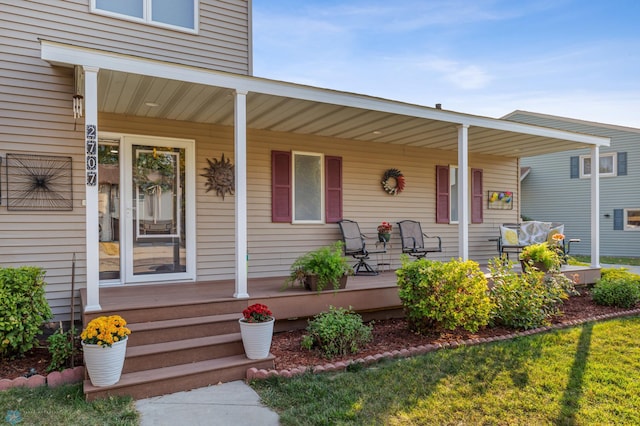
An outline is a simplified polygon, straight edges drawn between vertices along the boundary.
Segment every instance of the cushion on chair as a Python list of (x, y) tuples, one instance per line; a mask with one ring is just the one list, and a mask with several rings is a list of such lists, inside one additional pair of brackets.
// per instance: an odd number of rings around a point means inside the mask
[(503, 226), (500, 226), (501, 244), (504, 246), (514, 245), (518, 245), (519, 242), (518, 237), (518, 232), (514, 229)]
[(531, 221), (527, 222), (523, 222), (521, 225), (519, 239), (519, 244), (524, 245), (536, 244), (541, 243), (547, 241), (548, 234), (551, 224), (548, 222)]

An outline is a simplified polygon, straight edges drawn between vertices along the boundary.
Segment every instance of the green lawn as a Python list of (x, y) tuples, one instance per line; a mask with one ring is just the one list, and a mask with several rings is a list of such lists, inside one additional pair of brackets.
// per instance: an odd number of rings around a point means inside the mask
[(277, 378), (251, 383), (264, 402), (280, 413), (282, 425), (323, 425), (346, 424), (401, 425), (457, 424), (520, 425), (556, 424), (571, 425), (614, 424), (640, 424), (640, 342), (640, 318), (634, 317), (581, 325), (573, 328), (477, 346), (443, 350), (412, 358), (385, 362), (357, 371), (314, 375), (308, 374), (291, 379)]
[(132, 398), (111, 398), (99, 400), (89, 403), (85, 401), (81, 384), (63, 386), (52, 389), (45, 386), (33, 389), (23, 388), (13, 388), (9, 390), (0, 392), (0, 424), (7, 425), (13, 424), (18, 425), (51, 426), (57, 425), (64, 426), (76, 425), (80, 426), (99, 425), (138, 425), (138, 413)]
[[(600, 263), (605, 264), (612, 264), (627, 265), (640, 266), (640, 257), (622, 257), (600, 256)], [(586, 263), (590, 263), (591, 256), (581, 255), (571, 255), (571, 257), (577, 261)]]

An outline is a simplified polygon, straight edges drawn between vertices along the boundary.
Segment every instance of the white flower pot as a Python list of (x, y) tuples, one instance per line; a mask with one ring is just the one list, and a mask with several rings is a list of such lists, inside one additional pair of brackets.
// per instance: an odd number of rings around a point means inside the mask
[(239, 319), (241, 334), (246, 356), (250, 359), (263, 359), (268, 357), (271, 344), (275, 319), (267, 322), (257, 323), (249, 323), (245, 322), (241, 319)]
[(84, 362), (92, 385), (99, 387), (109, 386), (119, 382), (124, 363), (128, 338), (115, 343), (110, 347), (104, 347), (94, 344), (87, 344), (82, 341)]

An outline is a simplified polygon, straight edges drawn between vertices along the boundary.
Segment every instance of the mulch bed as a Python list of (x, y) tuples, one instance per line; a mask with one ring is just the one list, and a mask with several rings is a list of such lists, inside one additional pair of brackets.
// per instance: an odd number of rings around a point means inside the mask
[[(461, 341), (478, 338), (486, 338), (512, 334), (514, 330), (501, 327), (486, 328), (474, 333), (470, 333), (463, 330), (448, 331), (435, 335), (420, 335), (409, 331), (405, 319), (392, 319), (375, 322), (373, 332), (373, 341), (356, 354), (329, 360), (322, 357), (318, 351), (309, 351), (302, 349), (300, 344), (302, 337), (306, 332), (301, 330), (279, 333), (274, 336), (271, 351), (276, 357), (275, 364), (275, 370), (290, 370), (297, 367), (308, 367), (365, 357), (423, 345)], [(570, 297), (562, 307), (563, 315), (553, 318), (552, 324), (567, 323), (578, 320), (583, 320), (606, 314), (621, 313), (632, 310), (612, 307), (599, 306), (592, 302), (590, 294), (587, 290), (581, 290), (581, 295)]]
[[(498, 327), (482, 329), (476, 333), (470, 333), (463, 330), (449, 331), (435, 335), (426, 336), (416, 334), (408, 330), (405, 319), (391, 319), (387, 320), (376, 321), (373, 330), (374, 340), (361, 350), (355, 357), (361, 358), (386, 352), (424, 345), (498, 336), (511, 334), (514, 330)], [(271, 351), (276, 357), (276, 369), (281, 370), (326, 364), (329, 360), (322, 358), (318, 352), (303, 350), (300, 345), (301, 338), (305, 333), (304, 329), (274, 334)], [(47, 375), (46, 369), (50, 362), (50, 356), (44, 339), (41, 346), (26, 353), (24, 357), (11, 360), (6, 359), (0, 360), (0, 379), (13, 379), (21, 376), (26, 377), (34, 374)], [(620, 313), (631, 310), (595, 305), (591, 300), (590, 293), (586, 290), (581, 290), (582, 295), (572, 297), (565, 302), (562, 309), (564, 314), (553, 319), (552, 323), (557, 324), (586, 319), (605, 314)], [(331, 362), (346, 361), (354, 358), (354, 355), (332, 359)], [(75, 366), (82, 365), (81, 356), (75, 362)]]

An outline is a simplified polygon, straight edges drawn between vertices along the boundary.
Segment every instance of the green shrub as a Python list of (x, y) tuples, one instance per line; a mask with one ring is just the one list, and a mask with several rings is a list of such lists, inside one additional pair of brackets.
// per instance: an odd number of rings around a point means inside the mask
[(399, 296), (405, 310), (405, 315), (409, 326), (412, 330), (423, 333), (432, 331), (439, 328), (443, 328), (452, 330), (461, 327), (469, 331), (474, 332), (488, 324), (492, 307), (491, 301), (487, 295), (487, 280), (476, 262), (455, 260), (448, 262), (441, 262), (422, 259), (410, 262), (406, 256), (402, 259), (402, 267), (396, 271), (399, 288)]
[(605, 277), (597, 281), (592, 291), (592, 298), (596, 304), (608, 306), (613, 306), (625, 308), (630, 308), (636, 305), (640, 300), (640, 282), (636, 279), (637, 275), (625, 271), (615, 270), (610, 273), (601, 274)]
[(532, 269), (521, 274), (514, 272), (512, 262), (497, 258), (490, 261), (489, 267), (493, 280), (493, 284), (490, 293), (494, 308), (491, 315), (493, 323), (516, 329), (533, 329), (548, 324), (551, 317), (560, 313), (560, 306), (570, 295), (577, 294), (572, 281), (562, 274), (558, 273), (546, 275), (542, 272)]
[(346, 355), (350, 353), (357, 353), (362, 345), (372, 341), (372, 324), (367, 325), (363, 324), (361, 316), (349, 309), (341, 308), (330, 306), (329, 311), (320, 313), (310, 320), (307, 329), (308, 334), (303, 337), (302, 344), (303, 348), (311, 350), (314, 347), (318, 347), (325, 357), (330, 359), (336, 356)]
[(77, 336), (75, 330), (70, 329), (65, 332), (61, 323), (60, 327), (51, 335), (47, 338), (48, 346), (48, 350), (51, 355), (51, 361), (47, 369), (48, 372), (55, 371), (60, 371), (67, 367), (71, 358), (75, 355), (75, 347), (73, 339), (72, 341), (73, 336)]
[(20, 267), (16, 268), (0, 268), (0, 358), (10, 357), (24, 353), (31, 349), (38, 343), (37, 336), (43, 323), (51, 317), (51, 311), (45, 296), (44, 271), (38, 267)]
[(632, 273), (626, 268), (601, 268), (601, 280), (606, 280), (611, 281), (621, 279), (626, 281), (635, 282), (640, 286), (640, 275)]

